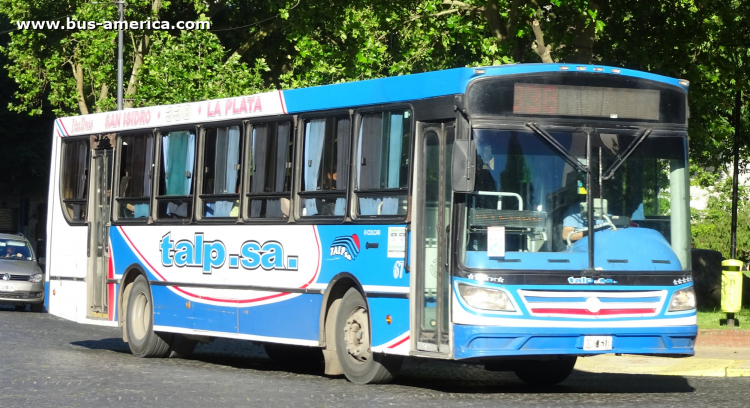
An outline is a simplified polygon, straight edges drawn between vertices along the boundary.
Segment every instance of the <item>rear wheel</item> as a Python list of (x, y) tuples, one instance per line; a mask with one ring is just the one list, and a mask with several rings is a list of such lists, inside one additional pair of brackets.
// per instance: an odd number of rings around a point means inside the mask
[(345, 376), (352, 382), (360, 384), (386, 383), (391, 381), (400, 367), (402, 357), (385, 355), (380, 353), (372, 353), (371, 346), (371, 335), (369, 313), (365, 300), (356, 289), (352, 288), (347, 291), (342, 300), (337, 314), (335, 339), (336, 343), (336, 352)]
[(167, 356), (170, 350), (170, 344), (173, 338), (172, 333), (157, 333), (153, 331), (153, 306), (150, 288), (145, 278), (141, 275), (133, 281), (129, 296), (126, 316), (125, 329), (127, 332), (129, 346), (133, 355), (140, 357), (163, 357)]
[(571, 357), (562, 357), (556, 360), (528, 361), (519, 362), (518, 366), (514, 370), (516, 374), (523, 382), (533, 385), (554, 385), (566, 380), (571, 373), (576, 363), (577, 357), (573, 356)]

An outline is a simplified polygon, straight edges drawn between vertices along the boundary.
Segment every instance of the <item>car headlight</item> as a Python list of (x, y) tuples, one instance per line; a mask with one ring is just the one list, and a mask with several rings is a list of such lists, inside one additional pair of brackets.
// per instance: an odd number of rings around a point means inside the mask
[(676, 291), (672, 296), (668, 310), (669, 312), (690, 310), (696, 308), (696, 299), (693, 285), (690, 287), (686, 288)]
[(460, 295), (468, 305), (474, 308), (488, 310), (511, 312), (515, 312), (516, 310), (508, 296), (504, 291), (497, 290), (462, 284), (459, 284), (458, 287)]
[(42, 282), (43, 278), (43, 276), (41, 273), (37, 273), (30, 276), (28, 280), (30, 281), (28, 282), (37, 283)]

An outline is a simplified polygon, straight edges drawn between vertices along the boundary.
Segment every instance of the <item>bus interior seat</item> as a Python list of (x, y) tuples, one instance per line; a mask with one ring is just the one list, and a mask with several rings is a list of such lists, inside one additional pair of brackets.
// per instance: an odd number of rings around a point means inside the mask
[[(289, 218), (290, 212), (290, 200), (287, 198), (283, 198), (283, 196), (280, 200), (280, 205), (281, 211), (284, 217), (285, 218)], [(306, 215), (306, 208), (303, 208), (303, 215)]]

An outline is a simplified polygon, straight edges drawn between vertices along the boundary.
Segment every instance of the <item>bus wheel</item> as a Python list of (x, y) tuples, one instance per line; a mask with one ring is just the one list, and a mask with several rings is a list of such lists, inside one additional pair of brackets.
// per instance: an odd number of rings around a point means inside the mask
[(131, 350), (132, 354), (138, 357), (163, 357), (168, 354), (170, 347), (171, 334), (163, 333), (157, 333), (153, 331), (153, 314), (152, 297), (150, 289), (145, 278), (141, 274), (133, 281), (129, 296), (126, 317), (125, 327), (128, 337), (128, 343)]
[(401, 358), (382, 354), (376, 354), (371, 352), (371, 333), (369, 319), (369, 312), (364, 298), (356, 289), (352, 288), (346, 292), (341, 302), (336, 321), (336, 351), (343, 371), (346, 377), (352, 382), (360, 384), (383, 383), (389, 382), (393, 379), (401, 364)]
[(272, 343), (265, 343), (264, 348), (269, 358), (276, 363), (287, 365), (306, 366), (315, 366), (323, 362), (323, 356), (322, 349), (318, 347), (311, 347)]
[(554, 385), (566, 380), (571, 373), (575, 365), (577, 359), (576, 355), (571, 357), (565, 357), (555, 360), (531, 361), (522, 361), (514, 370), (516, 374), (523, 382), (533, 385)]

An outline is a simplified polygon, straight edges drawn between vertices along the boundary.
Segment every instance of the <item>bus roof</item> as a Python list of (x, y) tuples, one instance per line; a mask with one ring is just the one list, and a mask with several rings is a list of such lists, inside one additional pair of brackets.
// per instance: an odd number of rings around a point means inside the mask
[(401, 102), (464, 93), (470, 81), (479, 77), (550, 72), (588, 72), (594, 75), (604, 74), (634, 77), (687, 88), (677, 79), (640, 71), (596, 65), (558, 64), (512, 64), (499, 66), (454, 69), (313, 87), (263, 93), (259, 94), (189, 103), (138, 108), (57, 119), (55, 123), (55, 134), (61, 137), (200, 123), (286, 114), (293, 114), (321, 110)]

